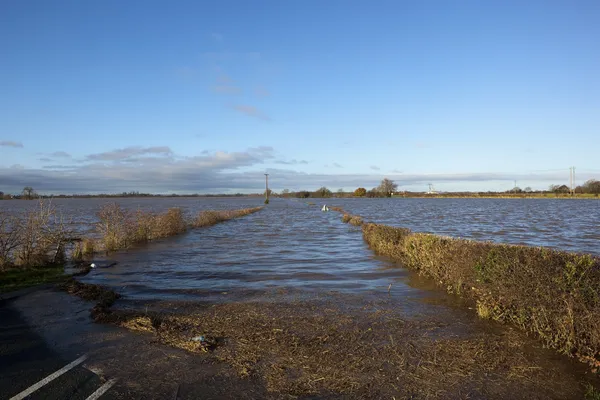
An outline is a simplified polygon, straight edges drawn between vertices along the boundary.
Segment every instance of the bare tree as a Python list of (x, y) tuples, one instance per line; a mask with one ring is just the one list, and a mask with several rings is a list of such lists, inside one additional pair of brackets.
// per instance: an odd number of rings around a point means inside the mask
[(584, 192), (594, 194), (600, 194), (600, 181), (593, 179), (589, 179), (591, 180), (586, 181), (583, 186)]
[(37, 196), (36, 195), (35, 191), (32, 187), (28, 186), (27, 186), (23, 189), (22, 194), (25, 199), (32, 199)]
[(317, 189), (316, 193), (317, 197), (331, 197), (332, 191), (325, 187), (320, 187), (322, 188)]
[(20, 246), (21, 230), (21, 226), (20, 222), (16, 216), (2, 212), (0, 215), (0, 271), (9, 267), (12, 263), (12, 254)]
[(381, 182), (377, 189), (380, 193), (387, 197), (391, 197), (397, 190), (398, 185), (392, 180), (386, 178), (381, 181)]

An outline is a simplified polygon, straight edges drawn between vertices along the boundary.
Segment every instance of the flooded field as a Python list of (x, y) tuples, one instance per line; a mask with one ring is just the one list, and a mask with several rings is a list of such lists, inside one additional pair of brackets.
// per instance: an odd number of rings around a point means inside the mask
[(528, 199), (425, 199), (407, 198), (405, 199), (331, 199), (330, 204), (340, 205), (352, 213), (360, 215), (373, 222), (394, 226), (409, 228), (416, 232), (426, 232), (443, 235), (481, 240), (490, 240), (496, 242), (551, 247), (569, 251), (600, 254), (600, 200)]
[[(306, 202), (341, 206), (351, 213), (363, 216), (367, 221), (409, 228), (416, 232), (428, 232), (443, 235), (507, 243), (552, 247), (569, 251), (590, 253), (600, 255), (600, 201), (594, 200), (536, 199), (433, 199), (418, 198), (370, 199), (334, 199), (272, 199), (272, 208), (295, 207), (299, 204), (306, 206)], [(53, 204), (77, 227), (85, 232), (92, 231), (97, 212), (104, 203), (116, 202), (126, 209), (140, 209), (146, 211), (164, 211), (171, 207), (181, 207), (186, 215), (191, 216), (202, 210), (212, 209), (221, 210), (261, 206), (263, 198), (128, 198), (106, 199), (88, 199), (53, 199)], [(0, 202), (0, 211), (17, 212), (37, 205), (35, 201), (7, 200)], [(305, 220), (298, 214), (299, 221), (313, 222), (312, 218)]]

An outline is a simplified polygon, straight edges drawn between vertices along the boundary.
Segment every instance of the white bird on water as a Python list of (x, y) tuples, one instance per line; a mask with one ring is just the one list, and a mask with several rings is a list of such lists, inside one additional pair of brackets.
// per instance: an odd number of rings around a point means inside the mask
[(322, 211), (329, 211), (329, 209), (326, 204), (322, 207)]
[(97, 268), (95, 267), (102, 268), (107, 268), (112, 267), (118, 264), (116, 263), (118, 262), (112, 262), (111, 264), (99, 266), (94, 263), (92, 263), (90, 264), (90, 268)]

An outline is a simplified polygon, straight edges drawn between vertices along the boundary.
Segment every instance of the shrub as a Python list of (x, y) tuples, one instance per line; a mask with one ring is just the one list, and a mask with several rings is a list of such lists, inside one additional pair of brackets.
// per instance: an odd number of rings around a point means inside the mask
[(352, 225), (357, 226), (359, 226), (363, 224), (363, 219), (359, 216), (352, 216), (348, 222)]
[(133, 219), (131, 213), (123, 209), (116, 203), (110, 203), (103, 206), (98, 213), (98, 217), (100, 221), (97, 225), (97, 229), (101, 236), (104, 250), (109, 251), (114, 251), (118, 249), (125, 248), (131, 244), (132, 224)]
[(264, 207), (258, 207), (254, 208), (250, 208), (235, 210), (231, 210), (217, 211), (213, 210), (205, 211), (200, 212), (194, 223), (194, 227), (205, 227), (214, 225), (221, 222), (251, 214), (261, 210)]
[[(126, 248), (132, 245), (172, 236), (185, 232), (188, 226), (180, 208), (172, 208), (161, 214), (157, 214), (140, 210), (134, 212), (122, 209), (117, 203), (111, 203), (102, 207), (98, 214), (100, 221), (97, 225), (97, 229), (100, 234), (104, 250), (111, 251)], [(86, 247), (79, 252), (89, 254), (94, 252), (94, 242), (89, 241), (84, 243)]]
[(12, 215), (5, 213), (0, 213), (0, 271), (12, 267), (20, 267), (24, 268), (41, 267), (63, 263), (65, 256), (65, 249), (70, 233), (63, 219), (50, 202), (40, 201), (37, 207), (22, 214)]
[(372, 249), (379, 253), (390, 257), (426, 276), (430, 276), (450, 291), (460, 294), (474, 302), (481, 317), (514, 324), (524, 330), (535, 333), (549, 346), (569, 355), (574, 355), (596, 367), (600, 367), (600, 258), (550, 249), (472, 241), (419, 233), (412, 233), (406, 229), (366, 223), (363, 227), (363, 237)]
[(188, 224), (185, 220), (182, 210), (179, 208), (170, 208), (166, 213), (154, 216), (153, 224), (150, 237), (150, 240), (172, 236), (184, 233), (187, 229)]
[(362, 217), (348, 214), (343, 214), (342, 218), (342, 222), (346, 223), (350, 223), (352, 225), (356, 226), (360, 226), (364, 223)]

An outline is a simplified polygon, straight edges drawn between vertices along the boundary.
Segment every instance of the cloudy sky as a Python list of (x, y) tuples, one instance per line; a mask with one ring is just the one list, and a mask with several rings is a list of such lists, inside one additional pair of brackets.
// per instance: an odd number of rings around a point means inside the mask
[(429, 182), (440, 190), (507, 190), (515, 184), (545, 189), (550, 183), (568, 183), (570, 166), (575, 165), (577, 182), (600, 175), (600, 45), (600, 1), (481, 1), (477, 0), (387, 1), (330, 0), (282, 1), (124, 1), (4, 0), (0, 6), (0, 191), (19, 192), (26, 184), (46, 193), (85, 193), (139, 191), (160, 193), (257, 192), (262, 190), (266, 171), (274, 189), (371, 188), (386, 176), (397, 181), (404, 190), (426, 190)]

